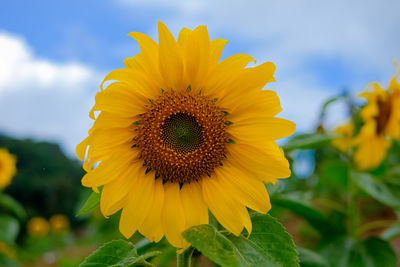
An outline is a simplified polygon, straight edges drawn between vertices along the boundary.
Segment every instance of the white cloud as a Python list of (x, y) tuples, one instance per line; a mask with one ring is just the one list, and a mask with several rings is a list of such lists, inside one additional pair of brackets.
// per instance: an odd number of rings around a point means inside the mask
[(75, 145), (84, 138), (90, 125), (88, 113), (94, 101), (94, 94), (98, 89), (99, 83), (104, 75), (100, 74), (86, 66), (76, 63), (60, 63), (38, 58), (29, 46), (22, 38), (1, 31), (0, 39), (0, 131), (21, 137), (30, 137), (60, 142), (67, 151), (72, 155)]
[(78, 86), (85, 83), (93, 78), (94, 74), (92, 70), (82, 65), (75, 63), (62, 64), (36, 58), (31, 49), (24, 40), (19, 37), (0, 32), (0, 90), (25, 90), (27, 85), (33, 88), (41, 90), (64, 90), (69, 92), (73, 92), (81, 87)]

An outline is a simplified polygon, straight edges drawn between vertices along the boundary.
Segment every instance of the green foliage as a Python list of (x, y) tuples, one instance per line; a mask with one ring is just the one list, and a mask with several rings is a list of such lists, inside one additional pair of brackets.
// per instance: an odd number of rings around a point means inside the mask
[(92, 212), (95, 208), (99, 206), (101, 194), (102, 187), (99, 190), (99, 193), (94, 192), (94, 191), (92, 192), (87, 200), (82, 207), (78, 212), (76, 215), (77, 216), (78, 216)]
[(324, 237), (333, 236), (339, 234), (343, 234), (344, 230), (335, 225), (330, 222), (326, 216), (314, 208), (308, 203), (301, 201), (302, 197), (297, 194), (293, 194), (279, 195), (275, 195), (271, 197), (271, 201), (272, 205), (276, 205), (285, 208), (289, 210), (295, 214), (303, 218), (313, 227), (321, 233)]
[(300, 266), (303, 267), (329, 267), (328, 263), (322, 256), (317, 253), (305, 248), (297, 247), (297, 251), (299, 252)]
[(351, 177), (356, 184), (360, 188), (366, 192), (377, 200), (389, 206), (396, 208), (400, 208), (400, 186), (391, 184), (384, 183), (383, 181), (378, 179), (367, 173), (352, 171)]
[(279, 222), (269, 215), (253, 214), (252, 216), (253, 230), (250, 237), (225, 235), (218, 231), (214, 226), (206, 225), (195, 226), (187, 230), (183, 234), (184, 238), (207, 257), (216, 263), (223, 266), (299, 266), (297, 254), (292, 240), (290, 236)]
[(102, 266), (106, 267), (110, 266), (115, 267), (125, 267), (142, 265), (150, 266), (154, 266), (145, 260), (149, 258), (159, 254), (159, 251), (151, 252), (147, 253), (143, 255), (138, 255), (137, 251), (134, 245), (128, 241), (120, 240), (114, 240), (104, 245), (94, 252), (83, 261), (79, 266), (82, 267), (102, 267)]
[(332, 267), (363, 267), (367, 266), (372, 267), (379, 267), (383, 266), (388, 267), (395, 267), (397, 264), (397, 256), (388, 242), (378, 238), (372, 237), (365, 240), (357, 241), (350, 239), (341, 239), (331, 244), (323, 250), (322, 255), (328, 260), (329, 260)]
[(381, 234), (381, 238), (387, 241), (390, 241), (399, 237), (400, 237), (400, 222), (397, 222), (387, 229)]
[(26, 217), (27, 216), (25, 210), (21, 205), (20, 203), (19, 203), (11, 197), (5, 194), (0, 194), (0, 211), (6, 212), (11, 214), (14, 215), (21, 220), (24, 220)]
[(306, 134), (300, 134), (296, 135), (293, 137), (283, 146), (284, 150), (289, 151), (296, 149), (314, 149), (322, 147), (330, 144), (330, 143), (334, 136), (330, 135), (321, 133), (308, 133)]
[(10, 186), (6, 188), (5, 192), (21, 203), (30, 217), (39, 215), (47, 218), (54, 214), (59, 213), (67, 215), (70, 219), (74, 218), (75, 207), (78, 200), (81, 189), (80, 180), (83, 175), (83, 171), (79, 162), (71, 160), (63, 153), (58, 145), (46, 142), (37, 142), (30, 140), (20, 140), (0, 135), (0, 147), (6, 147), (11, 153), (16, 155), (18, 159), (17, 164), (18, 173), (14, 178)]
[(319, 174), (321, 179), (326, 187), (329, 187), (330, 190), (335, 190), (340, 191), (346, 190), (348, 183), (348, 173), (349, 169), (347, 163), (339, 160), (330, 160), (322, 163), (320, 167)]
[(400, 165), (397, 165), (390, 169), (386, 171), (386, 172), (382, 178), (382, 181), (388, 184), (391, 184), (396, 186), (400, 186)]
[(15, 241), (19, 232), (20, 227), (18, 221), (14, 218), (10, 216), (6, 215), (0, 215), (0, 241), (4, 241), (11, 244)]

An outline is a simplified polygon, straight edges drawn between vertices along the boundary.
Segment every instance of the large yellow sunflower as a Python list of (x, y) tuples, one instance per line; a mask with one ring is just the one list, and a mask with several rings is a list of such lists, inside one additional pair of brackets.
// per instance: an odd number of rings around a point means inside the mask
[(355, 153), (354, 159), (359, 169), (366, 170), (376, 168), (385, 158), (387, 150), (390, 146), (392, 139), (398, 139), (400, 132), (400, 92), (399, 73), (397, 72), (391, 80), (387, 90), (383, 89), (378, 83), (374, 82), (368, 85), (365, 91), (360, 96), (366, 99), (367, 103), (362, 109), (360, 114), (364, 124), (355, 140), (355, 144), (358, 148)]
[(3, 148), (0, 148), (0, 190), (4, 189), (7, 186), (11, 183), (13, 177), (16, 173), (17, 171), (16, 166), (17, 158), (16, 156), (9, 153), (7, 149)]
[[(275, 182), (277, 178), (285, 178), (290, 176), (289, 164), (275, 140), (291, 135), (295, 130), (295, 124), (287, 120), (273, 117), (281, 111), (279, 99), (274, 91), (262, 90), (266, 83), (274, 81), (273, 74), (276, 68), (271, 61), (252, 68), (244, 68), (255, 59), (245, 54), (234, 55), (220, 62), (221, 53), (227, 41), (220, 38), (210, 41), (206, 26), (199, 26), (194, 31), (184, 28), (180, 31), (177, 42), (163, 23), (158, 22), (159, 44), (144, 34), (136, 32), (128, 34), (139, 43), (141, 53), (124, 61), (126, 68), (116, 70), (107, 75), (101, 86), (107, 81), (113, 82), (96, 94), (95, 104), (89, 116), (95, 120), (87, 138), (77, 146), (77, 154), (84, 162), (84, 167), (87, 173), (82, 180), (82, 185), (96, 189), (102, 185), (100, 208), (104, 216), (108, 216), (121, 209), (120, 230), (127, 239), (137, 230), (151, 241), (158, 241), (165, 235), (168, 241), (177, 248), (184, 248), (188, 245), (181, 235), (182, 231), (194, 225), (208, 224), (208, 209), (225, 228), (238, 236), (245, 227), (250, 234), (252, 226), (246, 206), (264, 214), (270, 209), (270, 201), (264, 182)], [(95, 112), (100, 112), (96, 119)]]

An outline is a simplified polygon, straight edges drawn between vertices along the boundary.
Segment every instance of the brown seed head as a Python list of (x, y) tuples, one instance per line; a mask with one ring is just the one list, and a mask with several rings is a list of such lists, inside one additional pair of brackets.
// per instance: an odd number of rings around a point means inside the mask
[(136, 144), (140, 151), (140, 155), (149, 171), (154, 171), (156, 176), (166, 181), (183, 183), (197, 180), (206, 175), (210, 175), (216, 167), (221, 165), (225, 154), (225, 146), (229, 139), (226, 131), (227, 121), (224, 112), (216, 105), (214, 101), (204, 96), (188, 92), (176, 92), (171, 90), (163, 93), (157, 99), (150, 101), (150, 104), (138, 123), (138, 133), (135, 138)]

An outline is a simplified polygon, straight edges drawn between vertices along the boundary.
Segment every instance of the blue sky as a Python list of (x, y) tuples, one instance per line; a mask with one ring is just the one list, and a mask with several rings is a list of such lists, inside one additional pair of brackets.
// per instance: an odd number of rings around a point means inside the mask
[[(72, 155), (75, 144), (85, 136), (91, 124), (87, 116), (100, 82), (106, 73), (123, 66), (122, 60), (139, 52), (136, 42), (125, 35), (131, 31), (140, 31), (156, 38), (157, 19), (165, 22), (175, 35), (183, 27), (193, 28), (198, 25), (206, 24), (212, 38), (222, 38), (230, 40), (222, 57), (237, 53), (249, 53), (260, 62), (271, 61), (277, 64), (276, 81), (268, 87), (276, 90), (281, 99), (284, 110), (279, 116), (294, 120), (301, 132), (312, 128), (316, 121), (318, 109), (324, 100), (340, 92), (345, 87), (355, 92), (363, 89), (368, 82), (375, 80), (386, 85), (393, 71), (392, 57), (400, 58), (400, 1), (269, 1), (255, 0), (251, 1), (205, 0), (186, 1), (172, 0), (54, 1), (50, 0), (23, 1), (17, 0), (2, 2), (0, 16), (0, 131), (20, 137), (30, 137), (60, 142), (68, 153)], [(340, 119), (335, 110), (333, 115)]]

